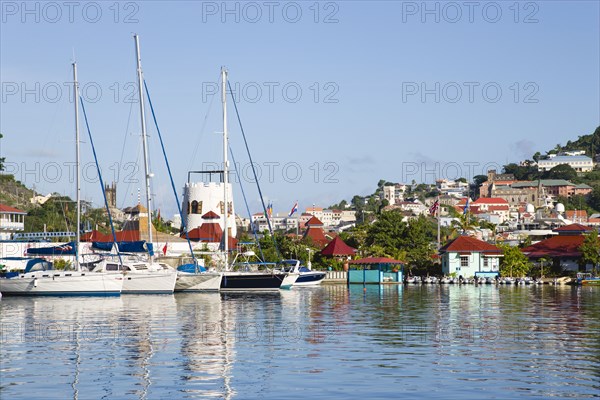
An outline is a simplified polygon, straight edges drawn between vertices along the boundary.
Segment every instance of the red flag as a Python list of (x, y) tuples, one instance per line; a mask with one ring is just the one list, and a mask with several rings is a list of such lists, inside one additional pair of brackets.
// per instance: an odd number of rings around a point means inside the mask
[(429, 211), (431, 215), (435, 215), (439, 207), (439, 200), (436, 200), (430, 208)]
[(166, 256), (167, 251), (168, 247), (168, 243), (165, 243), (165, 244), (162, 250), (163, 254), (164, 255)]

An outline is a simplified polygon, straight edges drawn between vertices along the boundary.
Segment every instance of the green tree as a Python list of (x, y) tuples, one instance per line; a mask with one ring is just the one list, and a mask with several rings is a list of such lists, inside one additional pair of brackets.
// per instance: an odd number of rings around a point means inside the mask
[(569, 165), (565, 164), (561, 164), (554, 167), (548, 171), (543, 174), (544, 179), (562, 179), (570, 181), (577, 179), (577, 172)]
[(425, 271), (433, 265), (432, 257), (435, 252), (433, 244), (436, 234), (436, 228), (433, 221), (423, 216), (412, 219), (407, 223), (403, 221), (403, 215), (395, 210), (382, 213), (378, 218), (367, 230), (365, 241), (361, 249), (368, 255), (383, 255), (406, 261), (409, 269), (414, 267), (420, 270)]
[(458, 216), (458, 220), (453, 220), (452, 224), (456, 231), (463, 234), (469, 231), (475, 230), (479, 225), (477, 221), (471, 214), (467, 213), (468, 214), (461, 214)]
[(593, 272), (596, 273), (597, 271), (598, 264), (600, 264), (600, 240), (598, 237), (598, 232), (595, 230), (586, 235), (583, 243), (579, 248), (580, 253), (581, 251), (581, 256), (579, 260), (579, 266), (584, 269), (587, 264), (593, 264)]
[(503, 252), (500, 268), (500, 274), (503, 276), (511, 276), (522, 277), (527, 275), (532, 268), (532, 264), (524, 253), (516, 246), (500, 245)]
[(590, 207), (597, 211), (600, 211), (600, 185), (596, 185), (593, 190), (588, 199), (588, 203)]
[(476, 186), (479, 187), (480, 185), (488, 180), (488, 177), (485, 175), (476, 175), (473, 177), (473, 181)]
[(535, 180), (539, 178), (540, 174), (535, 166), (530, 165), (528, 166), (524, 166), (513, 163), (511, 163), (504, 166), (504, 173), (509, 174), (513, 174), (517, 180)]

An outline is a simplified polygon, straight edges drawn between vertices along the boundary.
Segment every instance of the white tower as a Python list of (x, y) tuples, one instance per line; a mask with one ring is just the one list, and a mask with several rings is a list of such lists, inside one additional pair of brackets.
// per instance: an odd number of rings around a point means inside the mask
[[(218, 222), (222, 230), (224, 225), (224, 208), (223, 204), (224, 182), (187, 182), (184, 187), (182, 210), (188, 232), (195, 228), (199, 227), (204, 221), (201, 216), (211, 211), (220, 216)], [(229, 214), (227, 224), (229, 232), (229, 236), (236, 237), (237, 233), (237, 229), (235, 221), (235, 214), (233, 200), (232, 186), (229, 182), (227, 185), (228, 191), (229, 207)], [(210, 175), (217, 173), (222, 173), (222, 171), (201, 171)]]

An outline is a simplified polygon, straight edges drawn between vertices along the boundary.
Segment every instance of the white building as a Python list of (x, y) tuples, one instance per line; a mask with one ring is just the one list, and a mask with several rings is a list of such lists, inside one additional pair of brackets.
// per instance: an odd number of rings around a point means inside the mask
[[(184, 187), (182, 210), (186, 225), (187, 230), (190, 231), (198, 227), (203, 223), (202, 216), (210, 211), (214, 212), (220, 217), (218, 222), (223, 230), (225, 208), (223, 200), (224, 198), (224, 183), (220, 182), (199, 182), (197, 183), (186, 183)], [(237, 237), (237, 229), (233, 199), (232, 186), (228, 183), (227, 193), (228, 201), (228, 217), (227, 221), (228, 229), (228, 235), (232, 237)]]
[(469, 184), (465, 182), (444, 179), (440, 179), (436, 181), (436, 187), (442, 195), (457, 197), (461, 197), (465, 196), (468, 192), (469, 188)]
[[(275, 231), (281, 230), (285, 231), (292, 230), (296, 230), (298, 227), (298, 218), (292, 217), (280, 217), (279, 215), (270, 218), (271, 228)], [(257, 213), (252, 216), (252, 222), (254, 229), (258, 232), (268, 231), (269, 227), (267, 219), (262, 213)]]
[(593, 170), (594, 166), (593, 160), (591, 158), (584, 155), (549, 155), (549, 159), (542, 159), (538, 160), (538, 172), (547, 171), (559, 165), (565, 164), (570, 166), (578, 172), (588, 172)]
[(397, 203), (398, 208), (402, 211), (407, 211), (411, 212), (416, 215), (420, 215), (426, 212), (427, 211), (428, 213), (428, 208), (422, 203), (417, 200), (412, 202), (406, 201), (404, 201)]
[(11, 240), (13, 233), (24, 232), (24, 219), (27, 213), (26, 212), (0, 203), (0, 240)]

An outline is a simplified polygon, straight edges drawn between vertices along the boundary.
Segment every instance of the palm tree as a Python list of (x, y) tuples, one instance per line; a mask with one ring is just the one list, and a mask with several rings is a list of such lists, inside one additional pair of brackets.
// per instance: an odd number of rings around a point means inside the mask
[(459, 216), (458, 222), (455, 219), (452, 223), (454, 229), (453, 230), (451, 236), (454, 236), (455, 233), (465, 234), (466, 232), (475, 230), (475, 228), (479, 227), (478, 221), (469, 214), (463, 214)]

